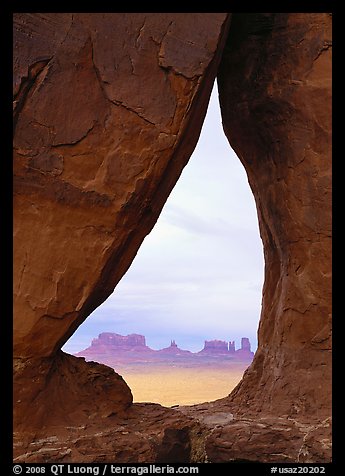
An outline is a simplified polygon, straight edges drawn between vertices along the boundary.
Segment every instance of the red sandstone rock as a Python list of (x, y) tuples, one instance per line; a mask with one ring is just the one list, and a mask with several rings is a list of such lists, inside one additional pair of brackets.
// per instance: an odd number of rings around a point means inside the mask
[(145, 336), (136, 334), (124, 336), (115, 333), (106, 332), (99, 334), (98, 338), (93, 339), (89, 347), (77, 353), (76, 356), (85, 357), (89, 360), (93, 359), (104, 364), (112, 366), (114, 362), (119, 361), (123, 362), (157, 361), (161, 360), (165, 363), (166, 357), (173, 356), (184, 356), (183, 363), (192, 362), (202, 365), (206, 362), (209, 355), (214, 363), (214, 357), (219, 357), (218, 361), (232, 359), (242, 361), (251, 361), (254, 354), (250, 350), (250, 343), (248, 338), (242, 338), (241, 348), (235, 351), (235, 345), (234, 341), (229, 343), (229, 350), (227, 342), (218, 340), (205, 341), (205, 345), (203, 350), (196, 353), (186, 350), (180, 349), (173, 339), (170, 346), (159, 350), (154, 350), (147, 346)]
[[(15, 251), (14, 264), (15, 316), (15, 394), (18, 461), (114, 461), (118, 462), (236, 460), (325, 462), (330, 460), (331, 370), (331, 198), (331, 19), (328, 13), (235, 14), (218, 78), (224, 128), (230, 142), (245, 167), (256, 200), (265, 257), (265, 280), (258, 349), (253, 363), (229, 398), (193, 410), (193, 418), (209, 429), (205, 432), (193, 422), (187, 431), (185, 422), (164, 410), (137, 411), (130, 407), (130, 392), (118, 376), (101, 368), (98, 395), (106, 388), (115, 403), (101, 401), (98, 409), (91, 383), (94, 367), (61, 356), (57, 351), (83, 320), (109, 295), (130, 264), (145, 235), (151, 230), (165, 201), (196, 144), (225, 36), (227, 14), (16, 14), (14, 42), (14, 161)], [(74, 427), (63, 446), (59, 433), (64, 427), (55, 428), (78, 403), (77, 396), (85, 381), (85, 403), (72, 416)], [(90, 404), (96, 413), (88, 434), (76, 424)], [(64, 374), (76, 392), (62, 404), (60, 392), (65, 388)], [(120, 419), (133, 418), (129, 431), (121, 428)], [(82, 379), (70, 370), (87, 366)], [(39, 428), (40, 439), (32, 442), (32, 430)], [(174, 420), (173, 427), (161, 427), (169, 416)], [(22, 418), (30, 434), (23, 438)], [(202, 424), (204, 409), (212, 419)], [(115, 415), (101, 419), (110, 409)], [(49, 451), (57, 440), (56, 454)], [(48, 427), (39, 426), (46, 419)]]
[(136, 350), (140, 351), (151, 350), (146, 344), (145, 336), (137, 334), (132, 334), (124, 336), (114, 333), (107, 332), (99, 334), (98, 338), (92, 340), (90, 349), (94, 349), (96, 352), (100, 349), (105, 349), (111, 352), (131, 350)]
[(16, 432), (14, 436), (14, 461), (30, 463), (68, 463), (77, 461), (87, 463), (113, 462), (118, 463), (187, 463), (191, 461), (201, 461), (205, 454), (199, 450), (200, 440), (200, 425), (187, 416), (182, 415), (174, 410), (168, 409), (155, 404), (133, 404), (125, 413), (107, 416), (100, 422), (97, 418), (85, 419), (78, 424), (52, 427), (49, 436), (44, 428), (37, 429), (35, 435), (30, 437)]
[(228, 344), (226, 341), (216, 340), (212, 340), (210, 341), (205, 341), (204, 346), (204, 348), (199, 352), (202, 353), (221, 354), (228, 353)]
[(15, 431), (24, 434), (31, 434), (33, 428), (38, 429), (52, 428), (58, 426), (79, 425), (83, 422), (95, 419), (99, 422), (109, 416), (120, 412), (129, 407), (133, 400), (131, 392), (124, 380), (109, 367), (95, 362), (87, 362), (82, 358), (78, 358), (64, 353), (60, 351), (56, 356), (43, 359), (14, 359), (14, 386), (15, 390), (14, 411)]
[(245, 167), (257, 205), (260, 231), (264, 246), (265, 272), (262, 309), (258, 335), (258, 348), (253, 362), (228, 400), (246, 416), (249, 408), (254, 415), (266, 412), (271, 415), (322, 420), (331, 417), (331, 92), (331, 61), (332, 47), (331, 16), (327, 13), (268, 13), (264, 14), (237, 14), (233, 16), (232, 24), (219, 72), (218, 81), (224, 130), (232, 146)]
[[(278, 463), (302, 463), (315, 462), (322, 463), (329, 462), (332, 435), (330, 425), (327, 421), (320, 425), (318, 424), (304, 426), (293, 420), (260, 417), (253, 419), (240, 419), (224, 425), (218, 425), (206, 440), (206, 452), (209, 462), (220, 463), (235, 461), (257, 462)], [(316, 454), (311, 454), (306, 441), (309, 436), (309, 432), (315, 432), (319, 439), (317, 446), (322, 450)]]
[(14, 109), (15, 121), (14, 150), (14, 250), (14, 351), (16, 357), (43, 357), (53, 355), (92, 311), (107, 298), (130, 265), (143, 239), (152, 229), (166, 200), (195, 146), (198, 139), (225, 38), (228, 13), (155, 13), (38, 14), (14, 15)]
[(205, 341), (204, 348), (197, 354), (208, 356), (206, 355), (215, 356), (226, 357), (230, 357), (236, 360), (244, 361), (248, 361), (250, 362), (253, 358), (254, 354), (251, 350), (250, 342), (248, 338), (245, 337), (241, 339), (241, 348), (236, 350), (235, 349), (235, 341), (231, 341), (228, 343), (225, 341), (217, 340)]
[(274, 415), (252, 414), (252, 416), (239, 415), (237, 404), (229, 405), (229, 399), (224, 398), (214, 402), (177, 408), (177, 411), (197, 421), (204, 435), (204, 460), (210, 463), (245, 462), (296, 463), (326, 463), (331, 460), (332, 446), (332, 436), (331, 417), (321, 421), (302, 421), (298, 419), (281, 417)]
[(127, 348), (146, 347), (146, 341), (145, 336), (137, 334), (132, 334), (125, 336), (120, 335), (115, 333), (101, 333), (97, 339), (93, 339), (92, 345), (102, 344), (109, 345), (116, 348)]
[[(14, 18), (14, 354), (16, 358), (14, 396), (16, 404), (14, 425), (17, 430), (25, 419), (27, 431), (34, 431), (46, 417), (48, 428), (55, 408), (60, 408), (63, 392), (65, 413), (74, 412), (78, 390), (70, 397), (64, 377), (73, 368), (83, 367), (84, 382), (75, 371), (75, 389), (85, 384), (92, 408), (98, 411), (92, 384), (94, 366), (61, 357), (58, 351), (88, 315), (109, 296), (130, 265), (143, 239), (152, 229), (166, 200), (196, 145), (216, 73), (229, 22), (229, 14), (223, 13), (92, 13), (61, 14), (57, 13), (16, 13)], [(112, 372), (104, 383), (116, 403), (108, 406), (116, 413), (127, 408), (131, 401), (131, 394), (126, 384)], [(47, 390), (58, 385), (58, 393)], [(37, 373), (39, 382), (30, 384)], [(81, 413), (87, 410), (81, 400)]]
[(176, 343), (173, 339), (170, 346), (162, 349), (158, 349), (157, 353), (160, 357), (162, 354), (167, 355), (179, 356), (183, 356), (187, 358), (189, 357), (193, 359), (194, 354), (188, 350), (180, 349)]
[(216, 462), (237, 460), (262, 461), (326, 462), (331, 460), (331, 257), (331, 21), (330, 14), (304, 14), (235, 14), (220, 68), (218, 79), (224, 130), (231, 144), (245, 167), (257, 204), (261, 237), (264, 245), (265, 263), (265, 279), (257, 351), (241, 382), (227, 398), (215, 403), (211, 410), (225, 409), (235, 415), (234, 422), (214, 431), (207, 440), (206, 449), (209, 459)]

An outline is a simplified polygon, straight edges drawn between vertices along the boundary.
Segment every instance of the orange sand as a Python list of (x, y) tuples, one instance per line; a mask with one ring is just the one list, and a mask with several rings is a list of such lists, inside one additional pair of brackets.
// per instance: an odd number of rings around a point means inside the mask
[(116, 369), (123, 377), (132, 390), (133, 398), (134, 402), (147, 402), (158, 403), (165, 406), (180, 405), (188, 405), (210, 401), (227, 396), (237, 384), (240, 380), (247, 365), (242, 363), (227, 365), (217, 368), (202, 367), (186, 368), (181, 368), (169, 366), (149, 366), (145, 369), (132, 367), (119, 369)]

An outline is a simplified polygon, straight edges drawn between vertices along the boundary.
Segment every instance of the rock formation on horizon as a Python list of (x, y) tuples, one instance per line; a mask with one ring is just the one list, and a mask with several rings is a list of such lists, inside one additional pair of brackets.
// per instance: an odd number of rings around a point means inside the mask
[(108, 357), (115, 356), (120, 356), (125, 357), (127, 354), (132, 361), (132, 357), (135, 353), (137, 358), (140, 361), (140, 354), (143, 353), (143, 359), (147, 359), (148, 355), (158, 358), (161, 356), (179, 356), (177, 355), (193, 358), (200, 356), (205, 356), (232, 357), (237, 360), (252, 361), (254, 354), (250, 349), (250, 343), (248, 338), (244, 337), (241, 341), (241, 348), (235, 351), (235, 341), (230, 341), (228, 345), (227, 341), (215, 340), (205, 341), (204, 347), (201, 351), (194, 353), (190, 351), (179, 348), (174, 339), (172, 340), (170, 346), (156, 350), (152, 349), (146, 345), (146, 339), (144, 335), (132, 334), (125, 336), (109, 332), (102, 332), (98, 337), (93, 339), (90, 346), (74, 355), (81, 357), (92, 357), (101, 362), (103, 356)]
[(111, 353), (118, 352), (135, 351), (142, 352), (153, 351), (146, 344), (145, 336), (137, 334), (132, 334), (125, 336), (119, 334), (108, 332), (102, 332), (98, 337), (93, 339), (90, 346), (86, 349), (77, 353), (76, 355), (84, 355), (88, 353)]
[(228, 343), (225, 341), (219, 340), (215, 340), (207, 341), (207, 339), (204, 343), (204, 348), (199, 352), (202, 353), (213, 353), (222, 354), (227, 353), (229, 352), (228, 347)]
[(226, 341), (218, 340), (205, 341), (203, 349), (198, 353), (204, 355), (217, 355), (232, 356), (238, 360), (249, 361), (253, 360), (254, 354), (251, 350), (250, 340), (246, 337), (241, 338), (241, 348), (235, 350), (235, 341), (231, 341), (227, 342)]
[[(332, 13), (15, 13), (13, 39), (14, 205), (14, 437), (16, 462), (153, 462), (172, 463), (198, 461), (218, 462), (241, 461), (319, 463), (331, 461), (332, 382), (331, 323), (332, 301), (332, 217), (331, 213), (332, 171)], [(197, 143), (215, 78), (217, 78), (224, 133), (244, 166), (255, 199), (265, 259), (265, 275), (257, 352), (239, 385), (225, 399), (177, 411), (155, 405), (133, 404), (130, 388), (114, 370), (61, 352), (61, 348), (78, 327), (111, 293), (132, 262), (146, 235), (150, 232)]]
[(179, 348), (175, 341), (176, 340), (172, 340), (170, 346), (162, 349), (157, 350), (157, 353), (161, 355), (162, 354), (172, 355), (177, 356), (175, 355), (189, 356), (193, 356), (194, 354), (190, 351)]

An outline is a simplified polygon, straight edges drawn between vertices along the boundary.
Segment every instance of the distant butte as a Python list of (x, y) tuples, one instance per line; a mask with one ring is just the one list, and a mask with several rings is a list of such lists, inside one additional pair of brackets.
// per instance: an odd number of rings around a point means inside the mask
[(117, 359), (123, 363), (126, 361), (133, 363), (135, 361), (143, 361), (147, 362), (152, 359), (154, 361), (167, 360), (177, 357), (181, 357), (194, 360), (210, 357), (217, 357), (221, 359), (251, 362), (253, 358), (254, 354), (251, 350), (250, 340), (246, 337), (241, 338), (241, 348), (235, 351), (235, 341), (228, 342), (220, 340), (212, 340), (204, 342), (204, 348), (200, 351), (194, 353), (188, 350), (180, 349), (174, 340), (171, 340), (170, 346), (162, 349), (156, 350), (152, 349), (146, 345), (146, 340), (145, 336), (137, 334), (132, 334), (124, 336), (114, 333), (107, 332), (99, 334), (98, 338), (93, 339), (89, 347), (79, 352), (75, 355), (79, 357), (91, 358), (101, 362), (112, 357)]

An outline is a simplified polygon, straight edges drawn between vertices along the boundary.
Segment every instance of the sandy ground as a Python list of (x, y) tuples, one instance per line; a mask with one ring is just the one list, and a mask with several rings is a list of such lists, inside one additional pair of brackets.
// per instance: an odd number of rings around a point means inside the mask
[(132, 366), (128, 368), (116, 369), (123, 377), (132, 390), (134, 402), (147, 402), (158, 403), (165, 406), (180, 405), (188, 405), (210, 401), (227, 396), (237, 384), (240, 380), (247, 365), (243, 363), (236, 363), (238, 364), (225, 365), (216, 368), (212, 367), (182, 368), (171, 366), (153, 366), (144, 368)]

